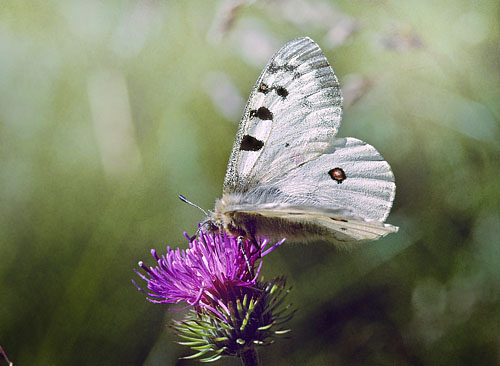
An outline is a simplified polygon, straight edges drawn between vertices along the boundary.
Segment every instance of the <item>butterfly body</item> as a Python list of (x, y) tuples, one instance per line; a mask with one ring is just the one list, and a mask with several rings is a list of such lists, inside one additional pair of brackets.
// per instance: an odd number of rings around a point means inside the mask
[[(315, 224), (301, 215), (287, 212), (288, 217), (278, 215), (276, 216), (265, 216), (255, 212), (246, 212), (235, 210), (226, 212), (214, 212), (213, 219), (221, 223), (224, 230), (232, 235), (239, 236), (256, 241), (256, 238), (265, 237), (273, 241), (277, 241), (284, 237), (299, 240), (306, 241), (318, 239), (318, 235), (322, 237), (328, 234), (322, 227)], [(218, 201), (220, 207), (221, 201)]]
[(326, 238), (333, 239), (338, 242), (349, 241), (348, 237), (344, 237), (336, 232), (329, 232), (324, 225), (317, 224), (313, 216), (305, 212), (293, 211), (288, 205), (280, 211), (278, 207), (272, 212), (268, 210), (266, 216), (258, 212), (243, 211), (232, 205), (228, 201), (238, 202), (238, 195), (226, 195), (221, 199), (217, 200), (215, 210), (212, 214), (210, 220), (217, 225), (232, 235), (239, 236), (256, 241), (256, 238), (263, 237), (276, 241), (284, 237), (294, 241), (312, 241)]
[(287, 43), (271, 59), (260, 76), (251, 93), (236, 135), (224, 182), (222, 198), (216, 201), (215, 209), (204, 222), (207, 227), (222, 228), (231, 234), (254, 239), (258, 237), (304, 241), (323, 240), (340, 244), (376, 239), (396, 231), (397, 227), (384, 223), (390, 211), (395, 193), (394, 177), (390, 167), (374, 147), (356, 138), (335, 138), (342, 116), (342, 96), (338, 80), (319, 46), (309, 38), (299, 38)]

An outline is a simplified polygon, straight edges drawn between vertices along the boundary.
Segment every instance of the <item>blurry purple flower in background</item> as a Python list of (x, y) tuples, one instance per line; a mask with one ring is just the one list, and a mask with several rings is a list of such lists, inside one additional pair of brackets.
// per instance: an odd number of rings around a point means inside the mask
[(142, 261), (138, 264), (146, 273), (135, 272), (147, 283), (148, 292), (144, 291), (133, 281), (137, 288), (148, 295), (148, 301), (156, 303), (186, 303), (191, 309), (184, 320), (174, 322), (172, 326), (180, 336), (189, 342), (180, 342), (199, 352), (186, 358), (205, 356), (201, 361), (214, 361), (225, 355), (229, 355), (241, 357), (245, 365), (258, 365), (254, 347), (274, 343), (273, 336), (284, 334), (288, 330), (274, 329), (286, 321), (293, 315), (288, 306), (281, 306), (287, 293), (285, 278), (280, 277), (270, 282), (264, 282), (258, 278), (262, 265), (262, 261), (257, 265), (258, 261), (284, 242), (284, 239), (267, 249), (268, 239), (256, 244), (249, 240), (242, 240), (224, 233), (207, 234), (201, 231), (197, 239), (190, 242), (188, 250), (172, 249), (168, 247), (166, 255), (159, 256), (154, 249), (152, 255), (158, 263), (156, 267), (148, 267)]

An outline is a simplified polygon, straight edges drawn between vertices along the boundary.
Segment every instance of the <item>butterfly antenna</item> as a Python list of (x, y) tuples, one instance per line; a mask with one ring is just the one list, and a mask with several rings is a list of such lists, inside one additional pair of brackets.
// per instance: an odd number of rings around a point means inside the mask
[(190, 201), (182, 195), (178, 195), (179, 199), (184, 202), (189, 204), (199, 209), (207, 216), (209, 216), (208, 212), (199, 206), (194, 203)]

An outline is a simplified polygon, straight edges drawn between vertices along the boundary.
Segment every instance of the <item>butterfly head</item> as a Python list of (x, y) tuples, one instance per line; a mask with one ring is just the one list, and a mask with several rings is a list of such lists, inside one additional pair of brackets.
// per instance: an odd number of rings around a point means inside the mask
[(213, 212), (209, 212), (209, 214), (200, 224), (200, 230), (207, 233), (216, 233), (221, 232), (223, 231), (223, 227), (222, 222), (221, 222), (215, 218)]

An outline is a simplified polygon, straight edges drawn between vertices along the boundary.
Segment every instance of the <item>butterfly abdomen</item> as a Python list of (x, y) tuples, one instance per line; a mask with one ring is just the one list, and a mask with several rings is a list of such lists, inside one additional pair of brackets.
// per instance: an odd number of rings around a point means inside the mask
[(286, 238), (288, 242), (300, 242), (325, 241), (337, 244), (352, 242), (352, 238), (337, 231), (330, 230), (327, 227), (316, 222), (314, 218), (303, 215), (286, 214), (278, 217), (263, 216), (257, 213), (239, 212), (227, 213), (229, 226), (241, 232), (246, 233), (245, 237), (254, 238), (267, 238), (273, 241), (277, 241)]
[(213, 214), (213, 220), (219, 223), (223, 227), (225, 231), (232, 235), (242, 236), (249, 239), (262, 238), (266, 238), (272, 240), (280, 240), (285, 237), (289, 241), (309, 241), (327, 238), (333, 239), (331, 231), (321, 225), (317, 224), (304, 214), (297, 214), (291, 213), (272, 216), (259, 214), (259, 211), (252, 212), (240, 210), (238, 203), (244, 201), (244, 194), (225, 194), (222, 199), (217, 200)]

